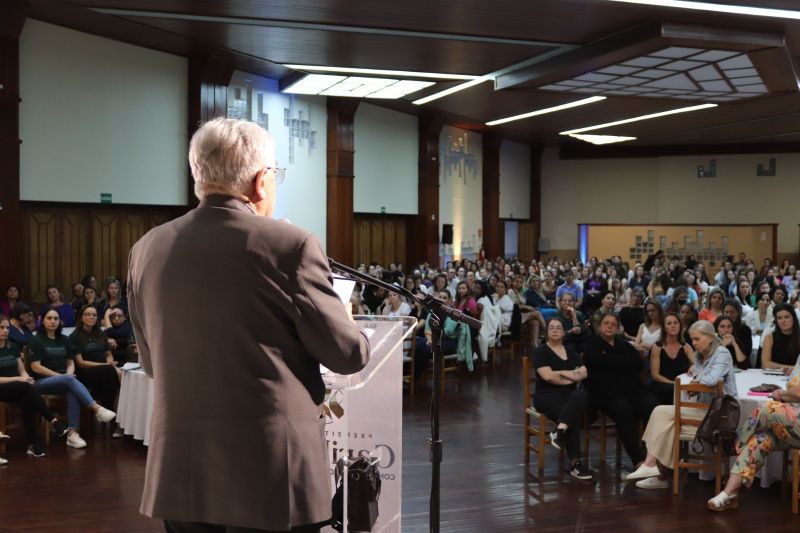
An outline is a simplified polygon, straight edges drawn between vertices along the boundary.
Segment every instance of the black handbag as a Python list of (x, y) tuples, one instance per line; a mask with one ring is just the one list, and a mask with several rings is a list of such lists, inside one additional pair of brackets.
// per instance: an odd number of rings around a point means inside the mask
[[(371, 531), (378, 517), (379, 511), (379, 506), (378, 502), (381, 488), (380, 472), (375, 463), (370, 461), (370, 458), (360, 457), (351, 463), (348, 469), (348, 493), (347, 518), (349, 531)], [(332, 513), (331, 526), (338, 531), (343, 531), (343, 506), (344, 496), (343, 463), (344, 457), (337, 462), (335, 472), (336, 490), (332, 500)]]

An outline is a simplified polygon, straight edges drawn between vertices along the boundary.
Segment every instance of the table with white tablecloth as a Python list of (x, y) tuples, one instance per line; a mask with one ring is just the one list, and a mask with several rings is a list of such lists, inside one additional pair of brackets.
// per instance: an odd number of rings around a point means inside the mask
[(153, 397), (152, 379), (146, 376), (142, 369), (133, 369), (123, 371), (117, 411), (117, 422), (126, 435), (132, 435), (135, 439), (140, 440), (147, 446), (150, 442), (150, 422), (152, 413)]

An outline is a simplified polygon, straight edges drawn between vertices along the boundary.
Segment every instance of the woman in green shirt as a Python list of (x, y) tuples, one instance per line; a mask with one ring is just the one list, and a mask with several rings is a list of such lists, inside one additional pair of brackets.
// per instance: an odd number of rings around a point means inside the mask
[(116, 362), (108, 344), (108, 339), (100, 327), (100, 319), (98, 309), (90, 305), (82, 307), (78, 315), (76, 328), (69, 338), (77, 368), (76, 376), (93, 394), (102, 405), (113, 405), (120, 388), (120, 377)]
[(66, 396), (68, 425), (67, 446), (75, 448), (84, 448), (88, 444), (78, 435), (81, 404), (89, 408), (100, 422), (109, 422), (115, 418), (116, 414), (97, 403), (83, 384), (74, 375), (75, 370), (74, 355), (67, 339), (61, 332), (61, 324), (58, 312), (51, 309), (45, 313), (36, 335), (31, 342), (30, 367), (36, 378), (35, 389), (41, 394), (57, 394)]
[[(36, 457), (41, 457), (45, 455), (43, 445), (36, 432), (36, 413), (38, 413), (51, 423), (53, 430), (57, 435), (62, 436), (67, 433), (67, 429), (47, 407), (42, 398), (35, 390), (33, 385), (34, 381), (26, 372), (21, 355), (20, 347), (8, 340), (10, 325), (9, 319), (5, 315), (0, 315), (0, 401), (17, 403), (22, 411), (22, 418), (27, 447), (27, 454)], [(7, 464), (7, 460), (0, 457), (0, 464)]]

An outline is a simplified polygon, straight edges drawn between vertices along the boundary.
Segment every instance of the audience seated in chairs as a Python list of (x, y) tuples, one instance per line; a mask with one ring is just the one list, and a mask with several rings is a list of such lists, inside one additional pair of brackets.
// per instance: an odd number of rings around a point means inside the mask
[(761, 356), (761, 368), (793, 368), (800, 351), (800, 325), (793, 308), (789, 304), (782, 303), (774, 306), (773, 312), (774, 320), (774, 327), (771, 331), (764, 335)]
[(496, 344), (501, 332), (501, 313), (498, 307), (494, 305), (488, 294), (488, 285), (482, 282), (475, 282), (473, 285), (473, 294), (477, 301), (481, 314), (480, 318), (482, 325), (477, 337), (478, 351), (481, 360), (484, 364), (488, 362), (488, 349)]
[(84, 448), (88, 444), (79, 436), (80, 412), (81, 403), (92, 410), (99, 421), (108, 423), (116, 417), (115, 413), (97, 403), (86, 388), (75, 376), (74, 354), (67, 337), (61, 333), (60, 315), (54, 310), (49, 310), (43, 318), (37, 334), (31, 342), (30, 366), (36, 380), (35, 389), (38, 394), (66, 395), (68, 427), (67, 446), (75, 448)]
[[(472, 362), (472, 355), (471, 340), (468, 327), (462, 325), (448, 317), (444, 321), (441, 339), (442, 356), (457, 353), (461, 356), (466, 356), (465, 349), (469, 349), (469, 367)], [(416, 336), (415, 357), (415, 376), (419, 377), (431, 361), (432, 357), (432, 333), (430, 325), (430, 315), (425, 319), (424, 337)], [(448, 290), (438, 292), (436, 297), (447, 306), (452, 306)], [(466, 332), (466, 347), (462, 338), (464, 329)]]
[(392, 292), (388, 292), (387, 298), (383, 307), (382, 316), (393, 317), (410, 316), (412, 310), (409, 304), (404, 301), (397, 293)]
[(639, 331), (640, 326), (644, 323), (645, 319), (643, 304), (645, 297), (644, 291), (640, 288), (635, 288), (630, 294), (628, 306), (621, 309), (618, 314), (623, 328), (623, 334), (624, 338), (630, 341), (635, 341)]
[(695, 308), (691, 304), (685, 303), (677, 308), (678, 315), (679, 315), (684, 333), (684, 342), (691, 343), (688, 332), (690, 327), (698, 320), (698, 314)]
[(102, 309), (102, 314), (99, 314), (101, 327), (106, 328), (111, 327), (111, 322), (108, 315), (112, 308), (119, 308), (123, 309), (125, 314), (128, 315), (127, 299), (123, 297), (120, 281), (114, 277), (106, 278), (106, 287), (102, 299), (98, 301), (96, 306), (99, 313)]
[[(17, 403), (20, 407), (27, 448), (27, 454), (34, 457), (43, 457), (45, 453), (43, 443), (37, 434), (36, 415), (41, 415), (45, 420), (49, 421), (53, 430), (59, 437), (67, 434), (67, 429), (47, 407), (43, 399), (36, 391), (33, 385), (34, 381), (27, 373), (23, 361), (20, 347), (8, 340), (10, 321), (6, 316), (0, 314), (0, 401)], [(7, 464), (8, 460), (0, 457), (0, 465)]]
[(619, 321), (615, 314), (609, 313), (602, 318), (599, 328), (599, 334), (590, 339), (584, 346), (584, 361), (589, 374), (586, 384), (592, 406), (606, 413), (616, 424), (619, 437), (633, 464), (638, 465), (644, 460), (639, 429), (639, 422), (646, 424), (654, 408), (658, 405), (658, 401), (645, 386), (641, 378), (644, 369), (641, 356), (629, 342), (617, 336)]
[[(668, 405), (655, 407), (642, 437), (647, 447), (647, 455), (643, 464), (635, 471), (627, 476), (626, 480), (637, 480), (636, 487), (647, 489), (663, 489), (669, 486), (667, 478), (674, 463), (675, 408)], [(696, 359), (691, 373), (693, 382), (712, 387), (722, 380), (725, 394), (737, 397), (737, 389), (733, 361), (729, 352), (721, 343), (711, 322), (700, 320), (690, 328), (690, 335), (696, 354)], [(706, 413), (696, 409), (683, 408), (697, 412), (686, 413), (689, 417), (702, 419)], [(688, 426), (677, 430), (684, 432), (697, 430)], [(701, 398), (702, 403), (709, 400)]]
[(584, 344), (592, 337), (588, 329), (587, 323), (580, 312), (576, 310), (574, 295), (570, 292), (564, 292), (559, 302), (559, 312), (553, 317), (559, 319), (562, 323), (566, 332), (564, 342), (564, 344), (579, 353), (582, 353)]
[(710, 289), (707, 298), (706, 305), (699, 313), (699, 320), (705, 320), (713, 324), (717, 318), (723, 314), (723, 305), (725, 298), (723, 291), (716, 287)]
[(11, 285), (6, 288), (3, 298), (0, 298), (0, 313), (9, 318), (15, 305), (20, 302), (20, 293), (19, 288), (15, 285)]
[(751, 485), (758, 471), (762, 468), (767, 457), (773, 451), (785, 449), (789, 447), (800, 448), (800, 360), (793, 368), (785, 389), (776, 390), (772, 394), (772, 399), (755, 408), (747, 421), (739, 428), (737, 436), (737, 449), (739, 453), (731, 469), (727, 484), (721, 492), (707, 502), (708, 508), (713, 511), (721, 511), (738, 507), (738, 494), (742, 485)]
[(530, 345), (532, 349), (538, 346), (538, 341), (540, 332), (544, 327), (544, 319), (542, 313), (533, 307), (527, 304), (524, 293), (527, 292), (524, 288), (524, 279), (523, 275), (519, 274), (513, 277), (512, 286), (508, 291), (508, 295), (512, 301), (518, 308), (520, 312), (521, 327), (529, 327), (531, 332)]
[(577, 385), (587, 378), (587, 368), (581, 364), (579, 356), (574, 350), (563, 345), (565, 333), (564, 326), (558, 318), (552, 318), (547, 321), (546, 330), (547, 334), (546, 343), (536, 348), (533, 354), (533, 362), (537, 375), (537, 381), (533, 397), (533, 402), (535, 409), (557, 423), (556, 431), (551, 434), (551, 444), (559, 450), (565, 448), (570, 462), (570, 476), (580, 480), (592, 480), (593, 474), (581, 461), (580, 436), (581, 420), (588, 408), (588, 394)]
[(690, 344), (685, 342), (682, 327), (679, 316), (673, 312), (665, 314), (664, 323), (664, 334), (661, 340), (654, 345), (651, 352), (650, 361), (651, 389), (661, 405), (672, 405), (674, 398), (674, 381), (680, 375), (686, 373), (695, 360), (695, 354)]
[(129, 354), (128, 347), (133, 339), (133, 333), (130, 322), (127, 319), (125, 308), (120, 307), (113, 307), (107, 315), (111, 325), (103, 331), (107, 337), (107, 342), (118, 367), (120, 367), (128, 362)]
[(662, 307), (656, 300), (650, 299), (645, 303), (644, 307), (645, 321), (640, 327), (633, 345), (641, 354), (645, 356), (649, 355), (652, 346), (661, 339), (663, 329), (664, 311)]
[(591, 321), (592, 331), (595, 335), (599, 330), (599, 324), (602, 317), (606, 314), (615, 312), (616, 298), (614, 294), (610, 292), (606, 292), (602, 297), (600, 301), (600, 307), (593, 311)]
[(733, 322), (730, 318), (723, 316), (719, 316), (713, 324), (718, 336), (721, 340), (722, 344), (730, 353), (734, 366), (743, 366), (749, 364), (749, 352), (745, 352), (740, 345), (738, 340), (734, 333), (735, 330)]
[(755, 309), (743, 316), (743, 320), (751, 330), (753, 335), (761, 338), (762, 345), (765, 335), (772, 329), (774, 322), (773, 308), (772, 301), (768, 293), (762, 293), (756, 296)]
[(35, 327), (35, 321), (33, 309), (24, 303), (18, 302), (13, 309), (10, 318), (10, 326), (9, 337), (10, 341), (22, 347), (28, 346), (34, 335)]

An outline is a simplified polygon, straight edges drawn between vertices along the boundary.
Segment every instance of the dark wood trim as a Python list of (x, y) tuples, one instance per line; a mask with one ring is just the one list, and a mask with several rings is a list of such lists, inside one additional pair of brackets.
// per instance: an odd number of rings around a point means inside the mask
[(586, 143), (569, 142), (561, 146), (559, 153), (559, 159), (604, 159), (643, 158), (669, 156), (696, 155), (763, 154), (793, 153), (800, 152), (800, 144), (795, 143), (732, 144), (716, 145), (689, 145), (655, 146), (616, 145), (596, 146)]
[[(233, 63), (215, 57), (203, 56), (194, 56), (189, 58), (188, 87), (188, 137), (190, 138), (203, 122), (210, 120), (214, 118), (227, 115), (227, 91), (234, 69)], [(187, 203), (190, 208), (198, 206), (198, 200), (194, 193), (194, 180), (187, 165)]]
[(544, 150), (544, 146), (531, 146), (531, 165), (530, 188), (530, 220), (535, 223), (535, 234), (534, 257), (538, 260), (540, 257), (538, 241), (541, 237), (542, 189), (542, 178), (541, 163)]
[(496, 257), (504, 255), (504, 240), (505, 234), (503, 226), (500, 221), (500, 148), (502, 141), (502, 137), (496, 133), (485, 133), (483, 139), (482, 199), (482, 243), (486, 257)]
[(328, 97), (327, 102), (327, 190), (326, 243), (328, 255), (339, 261), (347, 263), (352, 260), (354, 253), (354, 212), (353, 208), (354, 170), (354, 115), (361, 100), (353, 98), (338, 98)]
[(407, 239), (407, 257), (409, 264), (428, 262), (433, 265), (439, 265), (439, 230), (441, 223), (439, 215), (439, 138), (444, 122), (442, 115), (427, 113), (420, 114), (418, 121), (419, 132), (418, 139), (419, 144), (418, 177), (418, 214), (415, 221), (409, 224), (409, 235), (415, 237)]
[(23, 250), (22, 212), (20, 194), (20, 159), (19, 116), (20, 93), (19, 76), (19, 37), (28, 13), (28, 4), (20, 1), (0, 2), (0, 88), (0, 149), (0, 205), (0, 247), (3, 251), (3, 258), (0, 262), (0, 287), (4, 290), (7, 285), (14, 284), (25, 290), (23, 276), (24, 269), (22, 264)]

